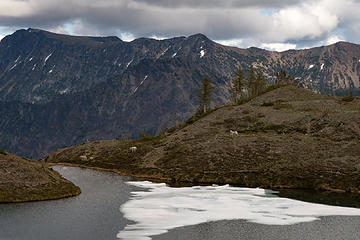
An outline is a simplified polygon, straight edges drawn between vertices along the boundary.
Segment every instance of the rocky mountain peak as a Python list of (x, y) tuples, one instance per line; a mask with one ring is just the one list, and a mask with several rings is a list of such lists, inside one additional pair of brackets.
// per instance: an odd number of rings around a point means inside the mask
[(193, 40), (194, 41), (198, 40), (203, 41), (211, 41), (207, 36), (201, 33), (196, 33), (198, 34), (194, 34), (188, 37), (189, 40)]

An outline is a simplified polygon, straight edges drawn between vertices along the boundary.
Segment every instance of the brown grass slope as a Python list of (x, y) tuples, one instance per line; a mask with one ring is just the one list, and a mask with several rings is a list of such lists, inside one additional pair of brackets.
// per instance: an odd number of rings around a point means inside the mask
[[(73, 164), (114, 170), (122, 174), (171, 182), (212, 183), (228, 183), (252, 187), (308, 189), (355, 192), (360, 192), (360, 99), (346, 100), (315, 94), (307, 90), (290, 86), (286, 86), (264, 94), (243, 105), (222, 107), (193, 123), (185, 126), (171, 133), (164, 134), (154, 138), (146, 137), (139, 140), (116, 140), (91, 142), (57, 151), (48, 156), (47, 161)], [(239, 136), (230, 136), (230, 129), (238, 131)], [(135, 145), (138, 149), (134, 154), (128, 149)]]
[(31, 201), (54, 199), (73, 196), (80, 194), (80, 188), (60, 176), (57, 172), (50, 169), (44, 164), (37, 162), (24, 159), (11, 154), (0, 152), (0, 203), (20, 202)]

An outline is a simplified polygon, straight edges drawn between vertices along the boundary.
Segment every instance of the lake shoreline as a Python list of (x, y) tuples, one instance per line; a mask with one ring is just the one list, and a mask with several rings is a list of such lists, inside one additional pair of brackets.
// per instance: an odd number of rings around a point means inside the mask
[(325, 188), (323, 189), (298, 188), (287, 186), (277, 186), (272, 188), (261, 186), (245, 185), (239, 184), (232, 182), (202, 181), (193, 182), (191, 181), (174, 181), (174, 179), (165, 177), (160, 177), (159, 178), (160, 174), (151, 175), (141, 174), (135, 174), (124, 171), (117, 169), (112, 169), (85, 165), (72, 163), (60, 162), (54, 163), (47, 163), (49, 167), (54, 166), (61, 166), (76, 167), (93, 170), (107, 172), (115, 173), (121, 176), (131, 177), (138, 180), (142, 180), (151, 181), (157, 183), (165, 183), (171, 186), (177, 187), (190, 186), (209, 185), (215, 184), (220, 185), (229, 184), (233, 186), (241, 187), (258, 188), (270, 189), (276, 191), (290, 190), (291, 191), (309, 191), (320, 194), (354, 195), (360, 196), (360, 192), (348, 192), (344, 190), (340, 189)]
[(5, 153), (0, 154), (0, 204), (40, 201), (67, 198), (79, 195), (82, 192), (80, 188), (61, 176), (58, 172), (48, 168), (46, 164), (38, 161), (31, 161), (9, 153)]

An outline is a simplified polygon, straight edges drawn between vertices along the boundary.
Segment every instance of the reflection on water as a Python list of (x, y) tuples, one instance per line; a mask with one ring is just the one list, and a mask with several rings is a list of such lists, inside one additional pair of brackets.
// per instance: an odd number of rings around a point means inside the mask
[(152, 239), (149, 237), (165, 233), (170, 229), (213, 221), (242, 219), (249, 222), (267, 225), (289, 225), (301, 223), (310, 222), (317, 220), (322, 216), (360, 216), (360, 209), (325, 205), (305, 202), (276, 196), (275, 192), (258, 188), (254, 189), (225, 186), (219, 186), (171, 188), (163, 184), (145, 182), (129, 182), (130, 185), (140, 187), (145, 189), (145, 191), (134, 191), (129, 201), (122, 205), (121, 210), (126, 218), (136, 223), (128, 225), (116, 236), (121, 239)]

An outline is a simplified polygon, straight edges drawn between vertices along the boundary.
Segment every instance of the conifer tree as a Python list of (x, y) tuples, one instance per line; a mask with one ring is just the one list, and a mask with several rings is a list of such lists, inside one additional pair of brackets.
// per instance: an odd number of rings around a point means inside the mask
[(230, 83), (230, 87), (232, 100), (234, 104), (241, 102), (243, 95), (242, 91), (244, 86), (244, 79), (243, 72), (241, 66), (239, 66), (235, 78), (232, 79)]
[(266, 81), (263, 74), (262, 70), (260, 69), (258, 73), (257, 74), (254, 86), (254, 93), (255, 95), (253, 96), (258, 96), (262, 94), (264, 91), (266, 87)]
[(209, 77), (206, 75), (202, 80), (202, 82), (200, 88), (200, 93), (198, 94), (200, 105), (198, 111), (200, 113), (206, 113), (209, 109), (210, 111), (211, 97), (213, 87), (211, 84)]
[(247, 77), (248, 89), (248, 94), (249, 98), (251, 98), (255, 96), (256, 94), (256, 88), (255, 84), (256, 80), (256, 76), (253, 66), (251, 66)]
[(286, 85), (290, 84), (291, 85), (295, 85), (297, 86), (298, 84), (295, 78), (287, 74), (284, 70), (280, 70), (277, 74), (276, 76), (275, 85)]

